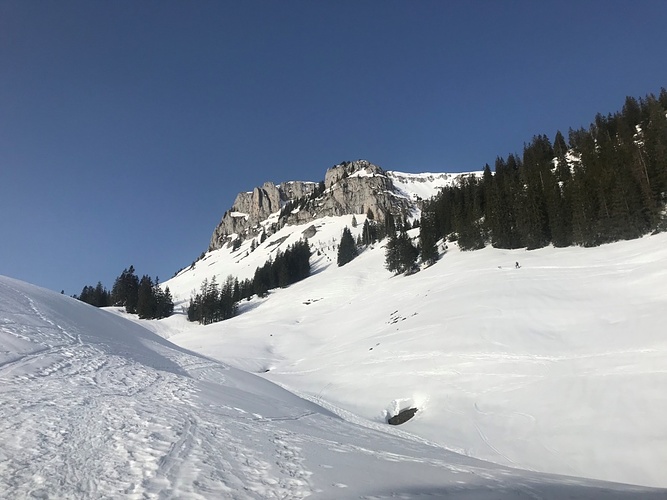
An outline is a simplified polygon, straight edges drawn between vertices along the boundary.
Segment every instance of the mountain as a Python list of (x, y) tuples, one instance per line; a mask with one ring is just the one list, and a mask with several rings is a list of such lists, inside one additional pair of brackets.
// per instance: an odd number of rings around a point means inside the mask
[(255, 237), (263, 233), (270, 235), (286, 225), (304, 224), (324, 217), (354, 214), (369, 214), (382, 224), (390, 213), (396, 220), (412, 220), (419, 217), (420, 201), (431, 197), (441, 188), (456, 181), (462, 174), (405, 174), (397, 172), (388, 172), (366, 160), (359, 160), (335, 165), (327, 170), (322, 183), (294, 181), (277, 184), (267, 182), (251, 191), (238, 194), (231, 208), (225, 212), (221, 221), (214, 230), (209, 247), (209, 251), (221, 248), (226, 244)]
[[(667, 345), (662, 334), (667, 293), (664, 277), (667, 237), (664, 233), (590, 249), (580, 247), (502, 250), (489, 247), (475, 252), (461, 252), (455, 242), (441, 243), (439, 262), (411, 276), (393, 276), (384, 266), (385, 242), (375, 243), (344, 267), (335, 266), (338, 241), (345, 226), (358, 238), (367, 215), (361, 212), (325, 216), (297, 224), (281, 223), (279, 209), (258, 223), (269, 234), (263, 243), (251, 238), (207, 252), (204, 257), (166, 283), (182, 309), (204, 279), (252, 278), (256, 268), (307, 234), (311, 249), (312, 277), (286, 288), (240, 303), (238, 317), (204, 327), (186, 322), (181, 315), (148, 326), (179, 345), (257, 374), (325, 407), (343, 409), (348, 420), (384, 428), (387, 417), (409, 407), (419, 408), (415, 417), (401, 427), (412, 435), (464, 455), (522, 469), (662, 487), (666, 487), (664, 476), (667, 399), (660, 388), (666, 386)], [(385, 173), (392, 185), (391, 199), (402, 196), (414, 217), (419, 212), (419, 198), (424, 199), (439, 186), (468, 175)], [(407, 232), (417, 239), (419, 228)]]
[[(440, 188), (477, 174), (406, 174), (387, 172), (362, 161), (341, 164), (328, 171), (324, 183), (279, 184), (276, 189), (304, 195), (280, 195), (267, 217), (228, 234), (224, 242), (167, 282), (177, 303), (176, 315), (157, 321), (140, 320), (118, 308), (96, 309), (73, 299), (0, 276), (0, 440), (0, 491), (9, 498), (375, 498), (665, 498), (667, 385), (665, 337), (667, 233), (591, 248), (580, 247), (502, 250), (490, 247), (474, 252), (461, 252), (455, 242), (439, 243), (440, 260), (410, 276), (394, 276), (384, 268), (385, 241), (372, 244), (342, 268), (335, 265), (338, 242), (345, 226), (357, 238), (370, 212), (379, 219), (390, 214), (399, 221), (417, 218), (422, 201)], [(312, 276), (295, 284), (240, 303), (237, 317), (205, 326), (186, 321), (184, 307), (204, 279), (251, 278), (256, 269), (291, 244), (307, 237), (311, 250)], [(397, 428), (386, 422), (406, 409), (415, 416)], [(417, 239), (419, 228), (407, 232)]]

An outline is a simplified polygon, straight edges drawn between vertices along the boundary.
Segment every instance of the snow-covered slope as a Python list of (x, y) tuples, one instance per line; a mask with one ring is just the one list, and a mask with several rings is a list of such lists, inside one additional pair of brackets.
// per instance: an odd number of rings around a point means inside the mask
[(462, 176), (467, 176), (472, 175), (477, 176), (481, 176), (483, 172), (455, 173), (406, 173), (395, 171), (388, 171), (387, 174), (391, 179), (395, 187), (407, 197), (413, 200), (421, 199), (426, 200), (434, 196), (440, 190), (444, 187), (451, 186), (458, 182)]
[[(181, 302), (187, 301), (194, 292), (198, 291), (203, 280), (215, 276), (220, 284), (229, 274), (240, 280), (253, 277), (256, 268), (262, 265), (279, 250), (283, 251), (291, 244), (305, 237), (309, 229), (316, 228), (316, 235), (307, 236), (314, 252), (311, 262), (316, 272), (326, 268), (331, 262), (335, 263), (337, 245), (344, 227), (348, 226), (356, 237), (361, 231), (367, 214), (354, 214), (358, 226), (353, 228), (353, 215), (348, 215), (337, 217), (322, 217), (312, 222), (298, 226), (287, 226), (271, 236), (255, 250), (251, 249), (252, 239), (245, 240), (237, 250), (232, 250), (230, 245), (206, 253), (203, 259), (196, 261), (193, 265), (180, 271), (177, 276), (165, 283)], [(481, 172), (463, 173), (423, 173), (419, 174), (390, 171), (386, 174), (391, 180), (399, 196), (406, 198), (412, 203), (431, 198), (443, 187), (454, 185), (462, 176), (481, 175)], [(260, 223), (266, 229), (278, 222), (279, 210)], [(415, 205), (412, 218), (419, 219), (420, 211)], [(366, 171), (362, 169), (352, 176), (363, 176)], [(230, 241), (234, 239), (236, 235), (232, 235)]]
[[(261, 375), (326, 406), (345, 408), (353, 420), (379, 426), (396, 410), (416, 405), (421, 411), (402, 428), (434, 443), (463, 454), (519, 468), (654, 486), (666, 487), (667, 441), (667, 338), (664, 326), (667, 321), (667, 234), (590, 249), (577, 248), (505, 251), (489, 248), (475, 252), (459, 252), (453, 244), (437, 264), (410, 277), (394, 277), (384, 269), (384, 248), (378, 244), (341, 269), (336, 266), (336, 244), (343, 226), (351, 224), (351, 216), (318, 220), (318, 233), (312, 237), (314, 276), (289, 288), (272, 292), (269, 298), (242, 303), (239, 317), (206, 327), (186, 323), (182, 316), (163, 321), (173, 342)], [(217, 272), (219, 280), (229, 275), (249, 278), (281, 239), (284, 245), (299, 238), (306, 227), (285, 227), (252, 253), (244, 246), (235, 253), (225, 248), (209, 254), (192, 269), (167, 282), (176, 296), (185, 301), (202, 280)], [(358, 214), (353, 234), (358, 234), (364, 219)]]
[(478, 461), (428, 444), (401, 431), (367, 422), (363, 427), (342, 419), (335, 413), (300, 398), (260, 378), (178, 348), (135, 323), (60, 295), (8, 278), (0, 277), (0, 497), (5, 498), (130, 498), (228, 499), (281, 498), (413, 498), (417, 497), (492, 498), (664, 498), (664, 491), (514, 470)]

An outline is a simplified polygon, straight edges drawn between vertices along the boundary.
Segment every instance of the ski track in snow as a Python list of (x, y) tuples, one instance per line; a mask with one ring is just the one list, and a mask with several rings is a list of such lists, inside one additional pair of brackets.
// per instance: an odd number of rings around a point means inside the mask
[[(13, 335), (34, 345), (34, 349), (0, 365), (2, 408), (0, 412), (0, 434), (4, 439), (0, 454), (0, 490), (2, 498), (52, 498), (54, 477), (58, 480), (56, 497), (61, 498), (283, 498), (301, 498), (309, 494), (307, 471), (300, 469), (297, 450), (279, 429), (275, 430), (262, 455), (244, 445), (246, 441), (263, 441), (269, 421), (260, 429), (234, 417), (241, 411), (228, 408), (224, 426), (219, 425), (221, 415), (209, 415), (194, 406), (196, 395), (194, 379), (152, 369), (120, 356), (110, 355), (94, 345), (84, 343), (76, 332), (71, 332), (50, 320), (28, 296), (13, 288), (13, 293), (35, 316), (23, 318), (16, 314), (11, 322), (4, 318), (1, 330), (4, 335)], [(224, 371), (218, 363), (206, 362), (192, 356), (174, 356), (185, 369), (204, 379), (224, 379)]]

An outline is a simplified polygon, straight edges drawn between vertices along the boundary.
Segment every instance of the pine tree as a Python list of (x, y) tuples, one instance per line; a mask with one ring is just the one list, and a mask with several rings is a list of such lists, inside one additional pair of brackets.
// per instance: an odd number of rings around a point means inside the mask
[(554, 141), (555, 168), (555, 179), (557, 184), (556, 191), (554, 195), (556, 205), (555, 210), (555, 219), (550, 220), (552, 243), (558, 247), (564, 247), (572, 244), (572, 178), (571, 169), (567, 159), (568, 148), (564, 138), (561, 132), (557, 131)]
[[(169, 287), (167, 286), (162, 293), (158, 295), (158, 305), (157, 318), (163, 318), (171, 316), (173, 314), (174, 306), (173, 299)], [(162, 290), (159, 287), (158, 290)]]
[(398, 274), (405, 273), (412, 270), (415, 266), (419, 253), (416, 247), (412, 243), (407, 233), (403, 231), (397, 235), (390, 236), (386, 246), (385, 261), (385, 265), (388, 270)]
[(144, 275), (139, 282), (136, 311), (140, 319), (151, 319), (156, 317), (156, 302), (154, 292), (153, 281), (148, 275)]
[(357, 257), (358, 253), (354, 239), (349, 228), (346, 226), (343, 230), (337, 256), (337, 263), (339, 267), (348, 263)]
[(237, 311), (237, 304), (234, 298), (234, 284), (235, 280), (233, 276), (229, 275), (226, 280), (223, 286), (220, 295), (219, 314), (215, 316), (222, 320), (226, 320), (236, 315)]
[[(86, 285), (79, 296), (73, 296), (81, 301), (97, 307), (108, 307), (111, 303), (110, 294), (104, 286), (99, 281), (95, 287)], [(60, 292), (64, 294), (64, 291)]]
[[(520, 226), (523, 241), (528, 249), (540, 248), (548, 244), (551, 239), (549, 227), (549, 214), (547, 202), (547, 193), (553, 198), (553, 189), (555, 182), (552, 171), (554, 152), (549, 140), (546, 136), (540, 135), (533, 138), (532, 142), (524, 147), (521, 177), (524, 188), (521, 197), (523, 207), (521, 211)], [(551, 202), (551, 206), (554, 211), (557, 205)]]
[(135, 273), (134, 267), (131, 265), (128, 269), (124, 269), (120, 276), (115, 281), (111, 294), (112, 303), (117, 306), (125, 306), (127, 313), (136, 313), (138, 297), (139, 280)]
[(362, 228), (361, 241), (362, 245), (368, 246), (374, 243), (377, 239), (377, 231), (376, 224), (370, 222), (366, 219)]
[(426, 211), (422, 212), (420, 227), (420, 245), (421, 261), (427, 265), (432, 265), (437, 261), (439, 256), (437, 246), (437, 240), (434, 216), (432, 212)]
[(390, 238), (394, 237), (396, 234), (396, 225), (394, 217), (391, 213), (387, 213), (385, 220), (384, 231), (384, 235)]

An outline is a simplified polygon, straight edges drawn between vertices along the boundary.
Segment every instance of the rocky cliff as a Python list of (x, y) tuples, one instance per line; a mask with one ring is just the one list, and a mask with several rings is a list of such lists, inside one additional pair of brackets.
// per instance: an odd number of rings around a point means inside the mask
[[(348, 214), (370, 214), (377, 222), (384, 222), (388, 214), (402, 220), (409, 218), (414, 212), (419, 201), (410, 198), (394, 186), (391, 175), (378, 166), (363, 159), (336, 165), (326, 170), (324, 183), (306, 182), (287, 182), (276, 185), (268, 181), (252, 191), (238, 194), (231, 209), (227, 211), (213, 233), (208, 250), (220, 248), (238, 238), (242, 240), (259, 234), (263, 231), (273, 232), (288, 224), (303, 224), (324, 216), (338, 216)], [(275, 219), (269, 224), (264, 223), (271, 215), (276, 215)]]

